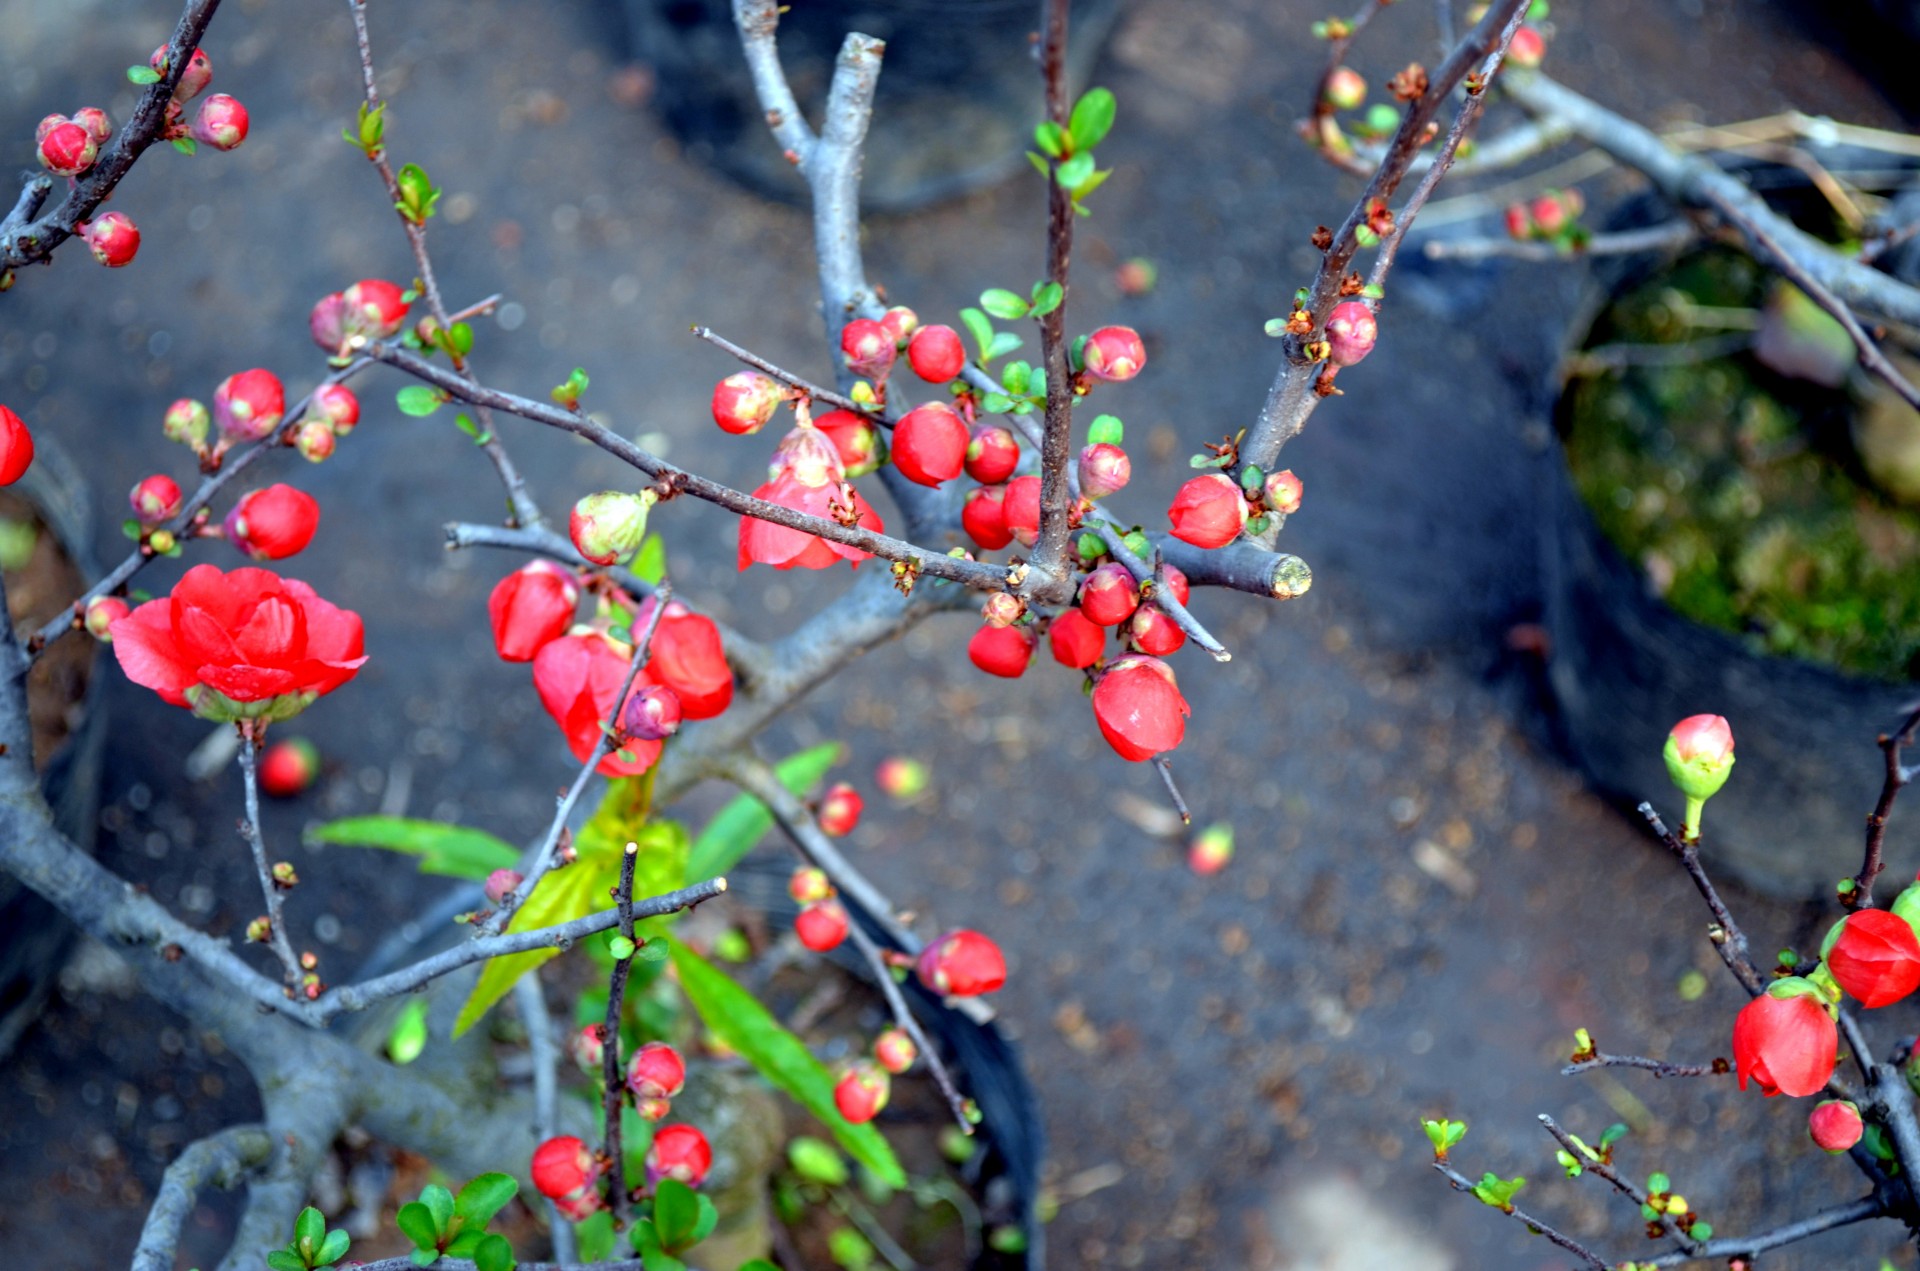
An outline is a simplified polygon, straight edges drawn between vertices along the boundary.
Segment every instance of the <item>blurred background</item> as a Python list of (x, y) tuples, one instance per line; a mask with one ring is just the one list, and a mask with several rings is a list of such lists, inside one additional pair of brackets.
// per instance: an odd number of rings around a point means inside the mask
[[(1556, 1075), (1580, 1025), (1610, 1050), (1699, 1062), (1723, 1053), (1738, 997), (1702, 937), (1705, 916), (1678, 868), (1557, 755), (1536, 640), (1555, 368), (1588, 282), (1582, 264), (1431, 268), (1410, 251), (1394, 276), (1380, 349), (1284, 455), (1308, 490), (1281, 543), (1313, 566), (1314, 590), (1282, 606), (1226, 592), (1195, 595), (1194, 610), (1236, 653), (1230, 665), (1178, 659), (1194, 720), (1175, 765), (1198, 822), (1233, 821), (1240, 851), (1221, 875), (1195, 877), (1164, 830), (1159, 782), (1100, 743), (1074, 678), (1039, 664), (1019, 685), (986, 678), (965, 662), (969, 616), (937, 618), (784, 715), (767, 738), (770, 753), (842, 737), (862, 788), (881, 757), (907, 753), (933, 765), (932, 797), (907, 808), (873, 804), (850, 850), (903, 908), (1000, 937), (1014, 971), (997, 1004), (1043, 1103), (1054, 1265), (1530, 1271), (1567, 1261), (1432, 1175), (1419, 1116), (1468, 1119), (1459, 1168), (1533, 1178), (1523, 1204), (1622, 1259), (1642, 1244), (1638, 1214), (1558, 1172), (1536, 1111), (1585, 1136), (1626, 1120), (1629, 1173), (1663, 1169), (1723, 1235), (1857, 1195), (1855, 1171), (1806, 1147), (1803, 1110), (1715, 1083)], [(767, 455), (707, 423), (711, 385), (735, 365), (686, 333), (700, 322), (807, 376), (828, 378), (806, 212), (781, 194), (774, 147), (689, 85), (702, 6), (418, 1), (369, 6), (394, 160), (421, 163), (447, 192), (429, 234), (449, 304), (506, 295), (475, 344), (483, 380), (536, 398), (583, 366), (593, 410), (686, 466), (750, 489)], [(135, 265), (108, 273), (72, 244), (0, 300), (0, 398), (84, 465), (101, 557), (118, 558), (124, 490), (151, 470), (188, 480), (190, 460), (159, 436), (165, 405), (261, 365), (303, 393), (323, 369), (304, 327), (313, 300), (363, 276), (410, 277), (411, 260), (372, 171), (339, 137), (360, 96), (346, 7), (227, 0), (206, 43), (222, 90), (250, 107), (252, 136), (232, 155), (151, 153), (114, 197), (144, 234)], [(1082, 77), (1119, 95), (1120, 119), (1100, 158), (1116, 170), (1078, 230), (1070, 324), (1137, 326), (1150, 371), (1112, 396), (1137, 466), (1119, 509), (1154, 525), (1194, 449), (1248, 423), (1277, 365), (1262, 326), (1311, 275), (1313, 227), (1338, 222), (1359, 190), (1296, 139), (1325, 55), (1306, 30), (1324, 11), (1297, 0), (1117, 0), (1092, 6)], [(442, 550), (443, 521), (497, 519), (502, 498), (486, 462), (444, 421), (401, 417), (384, 369), (361, 378), (362, 425), (323, 466), (274, 462), (323, 503), (318, 538), (287, 570), (366, 618), (371, 659), (354, 684), (299, 720), (327, 761), (315, 791), (267, 810), (267, 837), (300, 862), (296, 941), (347, 969), (442, 890), (400, 858), (293, 847), (309, 822), (371, 810), (462, 820), (517, 842), (539, 832), (573, 767), (520, 668), (492, 656), (484, 598), (515, 559)], [(82, 945), (0, 1077), (0, 1239), (20, 1266), (92, 1269), (127, 1255), (165, 1163), (186, 1143), (258, 1108), (245, 1074), (212, 1043), (139, 996), (111, 954)], [(1719, 0), (1557, 4), (1549, 71), (1643, 123), (1743, 120), (1791, 108), (1890, 129), (1912, 122), (1911, 46), (1862, 6)], [(953, 24), (966, 5), (887, 15), (821, 2), (844, 29), (893, 22), (886, 84), (901, 65), (957, 98), (875, 120), (893, 201), (945, 197), (867, 220), (868, 274), (927, 321), (949, 322), (987, 286), (1022, 288), (1043, 272), (1044, 190), (1021, 160), (1004, 180), (966, 135), (936, 164), (913, 158), (920, 129), (990, 132), (1011, 92), (948, 37), (916, 44), (916, 21)], [(186, 758), (213, 730), (107, 670), (99, 856), (184, 916), (235, 937), (254, 912), (232, 767), (193, 780)], [(177, 14), (163, 2), (0, 3), (0, 133), (23, 169), (40, 116), (98, 103), (123, 120), (134, 96), (121, 71), (163, 41)], [(735, 520), (685, 499), (657, 514), (681, 591), (752, 635), (779, 633), (846, 584), (846, 574), (734, 573)], [(549, 510), (623, 478), (603, 453), (504, 419), (501, 429)], [(1387, 10), (1352, 59), (1375, 82), (1434, 49), (1429, 5)], [(1730, 888), (1759, 949), (1817, 940), (1830, 914)], [(1770, 1267), (1866, 1266), (1901, 1247), (1900, 1232), (1867, 1227), (1784, 1252)], [(214, 1197), (191, 1226), (190, 1258), (215, 1258), (233, 1201)], [(1113, 271), (1138, 256), (1159, 269), (1149, 295), (1123, 295)], [(1895, 870), (1915, 864), (1912, 808), (1888, 839)], [(803, 96), (826, 71), (796, 39), (789, 66)], [(1650, 754), (1674, 718), (1716, 705), (1681, 701), (1643, 725)], [(1633, 183), (1599, 181), (1590, 201), (1625, 198)], [(159, 566), (140, 585), (159, 592), (180, 567)], [(1868, 722), (1857, 763), (1877, 770)], [(217, 543), (189, 558), (237, 564)], [(691, 820), (727, 794), (698, 791)]]

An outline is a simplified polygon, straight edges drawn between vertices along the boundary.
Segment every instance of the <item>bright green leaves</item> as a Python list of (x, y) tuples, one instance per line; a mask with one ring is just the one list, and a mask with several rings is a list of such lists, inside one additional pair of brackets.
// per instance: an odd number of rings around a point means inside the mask
[(385, 102), (376, 106), (362, 103), (359, 108), (355, 127), (343, 130), (342, 137), (349, 144), (362, 151), (370, 160), (377, 159), (381, 151), (384, 134), (384, 122)]
[[(979, 351), (978, 362), (983, 367), (1021, 347), (1021, 338), (1009, 332), (996, 332), (986, 314), (979, 309), (965, 308), (960, 313), (962, 321), (973, 337)], [(985, 293), (1010, 297), (1014, 303), (1022, 306), (1020, 317), (1030, 308), (1015, 293), (1002, 291)]]
[(397, 1065), (405, 1065), (414, 1061), (424, 1050), (429, 1039), (427, 1000), (421, 997), (412, 997), (405, 1003), (389, 1031), (387, 1043), (387, 1055)]
[(418, 418), (424, 418), (436, 413), (449, 398), (444, 391), (424, 385), (409, 385), (398, 390), (396, 394), (396, 404), (403, 414)]
[(1005, 289), (993, 288), (983, 292), (980, 298), (981, 308), (994, 317), (1010, 321), (1027, 316), (1030, 308), (1029, 303), (1014, 292)]
[(1436, 1161), (1445, 1161), (1450, 1150), (1464, 1139), (1467, 1132), (1467, 1123), (1458, 1121), (1423, 1119), (1421, 1124), (1432, 1145)]
[(1487, 1205), (1509, 1213), (1513, 1212), (1512, 1198), (1528, 1183), (1525, 1178), (1502, 1179), (1492, 1172), (1487, 1172), (1472, 1189), (1473, 1195)]
[(310, 1271), (314, 1269), (332, 1267), (348, 1253), (350, 1241), (345, 1230), (326, 1231), (324, 1216), (317, 1208), (308, 1207), (303, 1209), (296, 1220), (294, 1237), (286, 1246), (270, 1251), (266, 1257), (267, 1265), (274, 1271)]
[(495, 870), (515, 867), (520, 855), (517, 849), (485, 831), (431, 820), (374, 815), (340, 819), (307, 832), (307, 843), (372, 847), (417, 856), (421, 873), (482, 880)]
[(565, 382), (551, 390), (550, 397), (557, 404), (571, 411), (578, 411), (580, 399), (590, 382), (588, 375), (583, 368), (576, 367)]
[[(1038, 319), (1058, 308), (1064, 297), (1063, 288), (1058, 284), (1048, 280), (1035, 283), (1029, 297), (1025, 298), (1010, 290), (995, 288), (983, 292), (980, 298), (981, 308), (994, 317), (1011, 321), (1030, 316)], [(973, 330), (978, 343), (985, 347), (991, 344), (991, 327), (985, 335), (964, 317), (968, 310), (963, 312), (963, 318)]]
[(128, 81), (137, 85), (146, 86), (159, 82), (162, 77), (161, 72), (146, 64), (136, 64), (128, 67), (125, 73)]
[(661, 1181), (654, 1194), (651, 1217), (638, 1221), (629, 1236), (635, 1250), (640, 1253), (647, 1271), (671, 1271), (684, 1265), (677, 1258), (711, 1233), (718, 1222), (718, 1213), (711, 1201), (681, 1181), (669, 1178)]
[(1080, 202), (1110, 178), (1111, 170), (1097, 169), (1093, 150), (1111, 131), (1118, 105), (1113, 94), (1105, 88), (1096, 87), (1083, 94), (1075, 105), (1065, 128), (1051, 121), (1044, 122), (1035, 129), (1036, 151), (1028, 151), (1028, 157), (1038, 171), (1068, 192), (1078, 215), (1089, 214)]
[(481, 1271), (512, 1271), (515, 1262), (510, 1244), (501, 1235), (486, 1233), (486, 1224), (518, 1194), (518, 1183), (507, 1174), (493, 1173), (480, 1175), (463, 1187), (457, 1197), (440, 1185), (427, 1185), (418, 1199), (400, 1207), (395, 1222), (415, 1246), (409, 1258), (421, 1267), (430, 1266), (443, 1256), (470, 1258)]
[(421, 226), (435, 211), (436, 205), (443, 192), (434, 186), (424, 169), (415, 164), (407, 164), (401, 168), (396, 178), (399, 195), (394, 207), (406, 221)]

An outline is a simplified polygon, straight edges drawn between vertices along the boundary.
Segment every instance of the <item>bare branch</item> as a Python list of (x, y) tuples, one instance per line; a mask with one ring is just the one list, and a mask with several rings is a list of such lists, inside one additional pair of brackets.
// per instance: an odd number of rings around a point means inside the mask
[(1427, 259), (1473, 261), (1499, 256), (1539, 263), (1581, 259), (1589, 257), (1675, 251), (1697, 242), (1700, 236), (1697, 227), (1687, 219), (1676, 219), (1646, 228), (1598, 234), (1567, 247), (1554, 242), (1520, 241), (1507, 238), (1482, 238), (1455, 240), (1430, 239), (1422, 245), (1422, 253)]
[(881, 426), (891, 426), (892, 420), (845, 395), (816, 385), (788, 371), (714, 332), (711, 328), (696, 325), (691, 329), (694, 335), (771, 377), (784, 383), (813, 399), (859, 415)]
[[(1580, 1258), (1595, 1271), (1609, 1271), (1609, 1264), (1596, 1253), (1542, 1221), (1513, 1206), (1508, 1206), (1502, 1212)], [(1444, 1176), (1456, 1191), (1472, 1194), (1476, 1184), (1441, 1161), (1436, 1160), (1433, 1167)]]
[(131, 1271), (173, 1271), (181, 1228), (196, 1206), (200, 1192), (209, 1187), (231, 1189), (271, 1159), (275, 1142), (264, 1126), (246, 1125), (232, 1127), (188, 1145), (166, 1170), (132, 1258)]
[(1677, 1252), (1641, 1260), (1642, 1264), (1661, 1268), (1679, 1266), (1698, 1260), (1750, 1256), (1806, 1239), (1824, 1232), (1874, 1218), (1888, 1216), (1888, 1211), (1876, 1196), (1869, 1197), (1824, 1209), (1808, 1217), (1753, 1236), (1741, 1237), (1718, 1237), (1702, 1243), (1697, 1253)]
[[(560, 1051), (555, 1042), (553, 1023), (538, 970), (518, 977), (513, 990), (518, 1012), (527, 1031), (534, 1092), (533, 1136), (537, 1142), (545, 1142), (557, 1134), (557, 1066), (560, 1061)], [(561, 1212), (553, 1199), (543, 1197), (554, 1253), (560, 1262), (570, 1261), (577, 1257), (577, 1243), (572, 1223)]]
[(805, 175), (816, 141), (795, 100), (780, 63), (775, 38), (781, 6), (774, 0), (734, 0), (733, 11), (758, 98), (764, 107), (766, 121), (775, 138)]
[(1887, 824), (1894, 803), (1901, 789), (1913, 779), (1913, 771), (1903, 765), (1901, 756), (1904, 748), (1913, 744), (1920, 729), (1920, 708), (1916, 708), (1899, 729), (1877, 738), (1885, 760), (1885, 774), (1882, 788), (1874, 809), (1867, 819), (1865, 851), (1862, 867), (1853, 880), (1853, 889), (1841, 898), (1848, 908), (1868, 908), (1873, 906), (1873, 887), (1882, 867), (1882, 849)]
[(1650, 803), (1642, 802), (1637, 809), (1666, 847), (1679, 859), (1700, 892), (1715, 920), (1708, 937), (1725, 964), (1751, 996), (1758, 996), (1765, 991), (1765, 981), (1752, 961), (1747, 940), (1706, 874), (1700, 860), (1698, 843), (1685, 841), (1667, 828)]
[(1271, 552), (1245, 540), (1217, 549), (1201, 549), (1164, 533), (1150, 536), (1166, 562), (1184, 573), (1193, 587), (1224, 587), (1284, 601), (1307, 594), (1313, 580), (1307, 563), (1292, 554)]
[(250, 849), (267, 912), (269, 945), (282, 964), (285, 981), (290, 992), (301, 982), (301, 968), (284, 928), (282, 889), (277, 885), (268, 859), (260, 824), (257, 779), (257, 750), (262, 729), (250, 721), (240, 725), (242, 742), (239, 753), (239, 760), (244, 779), (246, 817), (241, 825), (241, 832)]
[(1646, 1057), (1615, 1055), (1595, 1052), (1591, 1058), (1568, 1064), (1561, 1069), (1562, 1075), (1572, 1076), (1603, 1068), (1624, 1067), (1651, 1071), (1656, 1078), (1726, 1075), (1733, 1071), (1724, 1059), (1707, 1064), (1678, 1064)]

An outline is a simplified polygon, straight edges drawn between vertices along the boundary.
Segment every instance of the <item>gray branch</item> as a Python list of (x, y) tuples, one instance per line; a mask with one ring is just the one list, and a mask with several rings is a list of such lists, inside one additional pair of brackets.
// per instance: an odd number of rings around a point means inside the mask
[(263, 1166), (273, 1153), (274, 1140), (263, 1125), (234, 1126), (191, 1144), (169, 1165), (145, 1222), (131, 1265), (131, 1271), (172, 1271), (176, 1263), (176, 1253), (182, 1224), (195, 1208), (200, 1192), (209, 1187), (231, 1189)]

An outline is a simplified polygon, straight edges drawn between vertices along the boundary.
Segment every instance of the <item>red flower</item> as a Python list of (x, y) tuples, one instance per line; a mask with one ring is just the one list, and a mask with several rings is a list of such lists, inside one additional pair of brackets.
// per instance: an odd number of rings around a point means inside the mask
[(1004, 956), (995, 942), (981, 933), (966, 929), (960, 929), (948, 933), (925, 946), (916, 962), (916, 975), (929, 990), (946, 996), (969, 997), (995, 991), (1004, 986), (1007, 971)]
[(633, 1053), (627, 1066), (626, 1083), (638, 1098), (669, 1099), (678, 1095), (684, 1087), (686, 1072), (684, 1060), (676, 1049), (667, 1043), (647, 1042)]
[(968, 494), (962, 508), (962, 524), (968, 535), (982, 548), (992, 550), (1004, 547), (1012, 542), (1013, 536), (1006, 523), (1004, 500), (1006, 492), (1002, 486), (977, 487)]
[(834, 1087), (834, 1100), (839, 1113), (850, 1123), (861, 1124), (871, 1121), (887, 1104), (890, 1094), (890, 1079), (887, 1072), (869, 1061), (862, 1060), (850, 1065), (842, 1074)]
[(1199, 547), (1210, 549), (1225, 546), (1238, 535), (1248, 519), (1248, 505), (1238, 485), (1230, 477), (1216, 473), (1192, 478), (1182, 485), (1168, 511), (1174, 537)]
[(1138, 586), (1127, 567), (1117, 562), (1110, 562), (1093, 570), (1082, 583), (1079, 599), (1079, 611), (1089, 620), (1102, 627), (1116, 626), (1128, 620), (1139, 604)]
[(276, 484), (244, 495), (224, 519), (224, 533), (234, 546), (256, 560), (277, 560), (296, 554), (308, 545), (316, 531), (320, 513), (317, 502), (304, 492), (284, 484)]
[(847, 936), (850, 925), (850, 915), (839, 900), (828, 897), (804, 905), (795, 918), (796, 935), (804, 946), (815, 952), (827, 952), (841, 944)]
[[(544, 707), (562, 730), (574, 759), (584, 762), (604, 737), (603, 725), (611, 726), (624, 703), (616, 700), (630, 667), (630, 650), (597, 633), (564, 636), (546, 643), (533, 658), (533, 683)], [(630, 740), (601, 758), (596, 770), (606, 776), (629, 776), (645, 772), (659, 758), (661, 741)]]
[(1004, 498), (1005, 525), (1014, 538), (1027, 548), (1035, 545), (1039, 533), (1041, 481), (1038, 476), (1020, 476), (1007, 483)]
[(1037, 640), (1031, 628), (1015, 626), (995, 626), (988, 624), (982, 626), (969, 641), (968, 655), (975, 666), (986, 673), (1005, 678), (1019, 678), (1030, 665)]
[(571, 573), (551, 562), (534, 561), (502, 579), (491, 592), (488, 605), (492, 633), (497, 652), (504, 661), (529, 662), (545, 644), (564, 635), (572, 621), (580, 592)]
[(9, 485), (19, 480), (29, 468), (34, 458), (34, 444), (30, 431), (18, 415), (7, 407), (0, 405), (0, 486)]
[(182, 577), (169, 596), (145, 603), (111, 625), (112, 647), (129, 679), (156, 691), (169, 703), (190, 708), (203, 717), (225, 722), (245, 718), (286, 719), (351, 678), (365, 661), (361, 617), (320, 599), (308, 585), (253, 567), (225, 573), (210, 565), (197, 565)]
[(650, 1185), (657, 1184), (662, 1178), (671, 1177), (697, 1188), (704, 1180), (712, 1163), (711, 1149), (703, 1133), (693, 1126), (676, 1124), (662, 1127), (656, 1131), (646, 1159), (647, 1178)]
[(846, 410), (834, 410), (816, 418), (813, 423), (832, 443), (848, 478), (864, 475), (876, 470), (884, 458), (885, 448), (878, 429), (866, 418)]
[(1181, 648), (1186, 640), (1186, 635), (1168, 614), (1156, 604), (1142, 604), (1134, 613), (1129, 621), (1126, 634), (1132, 646), (1141, 652), (1157, 657), (1166, 657)]
[[(833, 518), (835, 503), (854, 512), (857, 526), (884, 533), (884, 521), (844, 477), (845, 468), (831, 441), (810, 424), (794, 429), (782, 444), (770, 480), (754, 491), (755, 497), (820, 517)], [(856, 565), (870, 553), (801, 531), (752, 517), (742, 517), (739, 534), (738, 568), (744, 570), (754, 562), (767, 563), (778, 569), (803, 568), (825, 570), (843, 558)]]
[(920, 485), (935, 486), (959, 476), (964, 466), (969, 446), (969, 430), (957, 412), (942, 402), (933, 402), (908, 412), (895, 426), (891, 447), (892, 460), (901, 473)]
[(1017, 440), (1009, 429), (999, 425), (983, 424), (974, 430), (966, 451), (965, 470), (970, 477), (984, 485), (995, 485), (1012, 476), (1018, 464), (1020, 452)]
[(592, 1151), (581, 1139), (573, 1136), (551, 1138), (539, 1145), (532, 1158), (530, 1173), (536, 1188), (554, 1202), (563, 1215), (574, 1221), (583, 1220), (604, 1206), (596, 1187), (601, 1171)]
[(1184, 720), (1191, 712), (1179, 690), (1171, 667), (1157, 658), (1132, 655), (1115, 661), (1092, 691), (1092, 703), (1098, 725), (1104, 737), (1122, 758), (1135, 763), (1176, 748), (1184, 737)]
[(284, 389), (278, 377), (261, 367), (228, 376), (217, 388), (214, 396), (213, 417), (222, 433), (235, 442), (253, 441), (267, 437), (278, 427), (284, 415)]
[(1095, 378), (1112, 382), (1126, 381), (1136, 376), (1144, 366), (1146, 356), (1141, 339), (1134, 329), (1121, 326), (1111, 326), (1097, 330), (1087, 337), (1082, 354), (1087, 372)]
[(867, 319), (854, 319), (842, 329), (840, 342), (846, 365), (857, 376), (869, 379), (883, 379), (892, 366), (897, 350), (894, 336), (881, 323)]
[(1884, 909), (1863, 909), (1848, 916), (1830, 933), (1823, 954), (1829, 971), (1843, 990), (1869, 1008), (1881, 1007), (1903, 999), (1920, 987), (1920, 940), (1906, 921)]
[(960, 337), (951, 327), (936, 324), (921, 328), (913, 333), (908, 343), (907, 354), (912, 368), (920, 378), (934, 384), (946, 384), (959, 375), (965, 364), (965, 349)]
[[(692, 612), (678, 601), (670, 601), (654, 634), (642, 679), (671, 690), (679, 700), (682, 715), (688, 720), (702, 720), (720, 715), (732, 701), (734, 683), (719, 631), (712, 619)], [(635, 614), (630, 625), (636, 636), (646, 628), (654, 602), (649, 599)]]
[(1858, 1107), (1848, 1100), (1826, 1100), (1817, 1105), (1809, 1115), (1809, 1135), (1822, 1150), (1832, 1154), (1844, 1153), (1859, 1142), (1865, 1130)]
[(1751, 1077), (1766, 1096), (1785, 1094), (1797, 1097), (1819, 1092), (1831, 1077), (1837, 1058), (1837, 1028), (1814, 986), (1804, 979), (1792, 977), (1776, 981), (1768, 991), (1742, 1007), (1733, 1029), (1732, 1043), (1739, 1085), (1744, 1090)]
[(1064, 610), (1053, 619), (1048, 631), (1050, 649), (1056, 661), (1071, 668), (1083, 669), (1092, 665), (1099, 660), (1104, 648), (1105, 630), (1089, 620), (1076, 608)]

